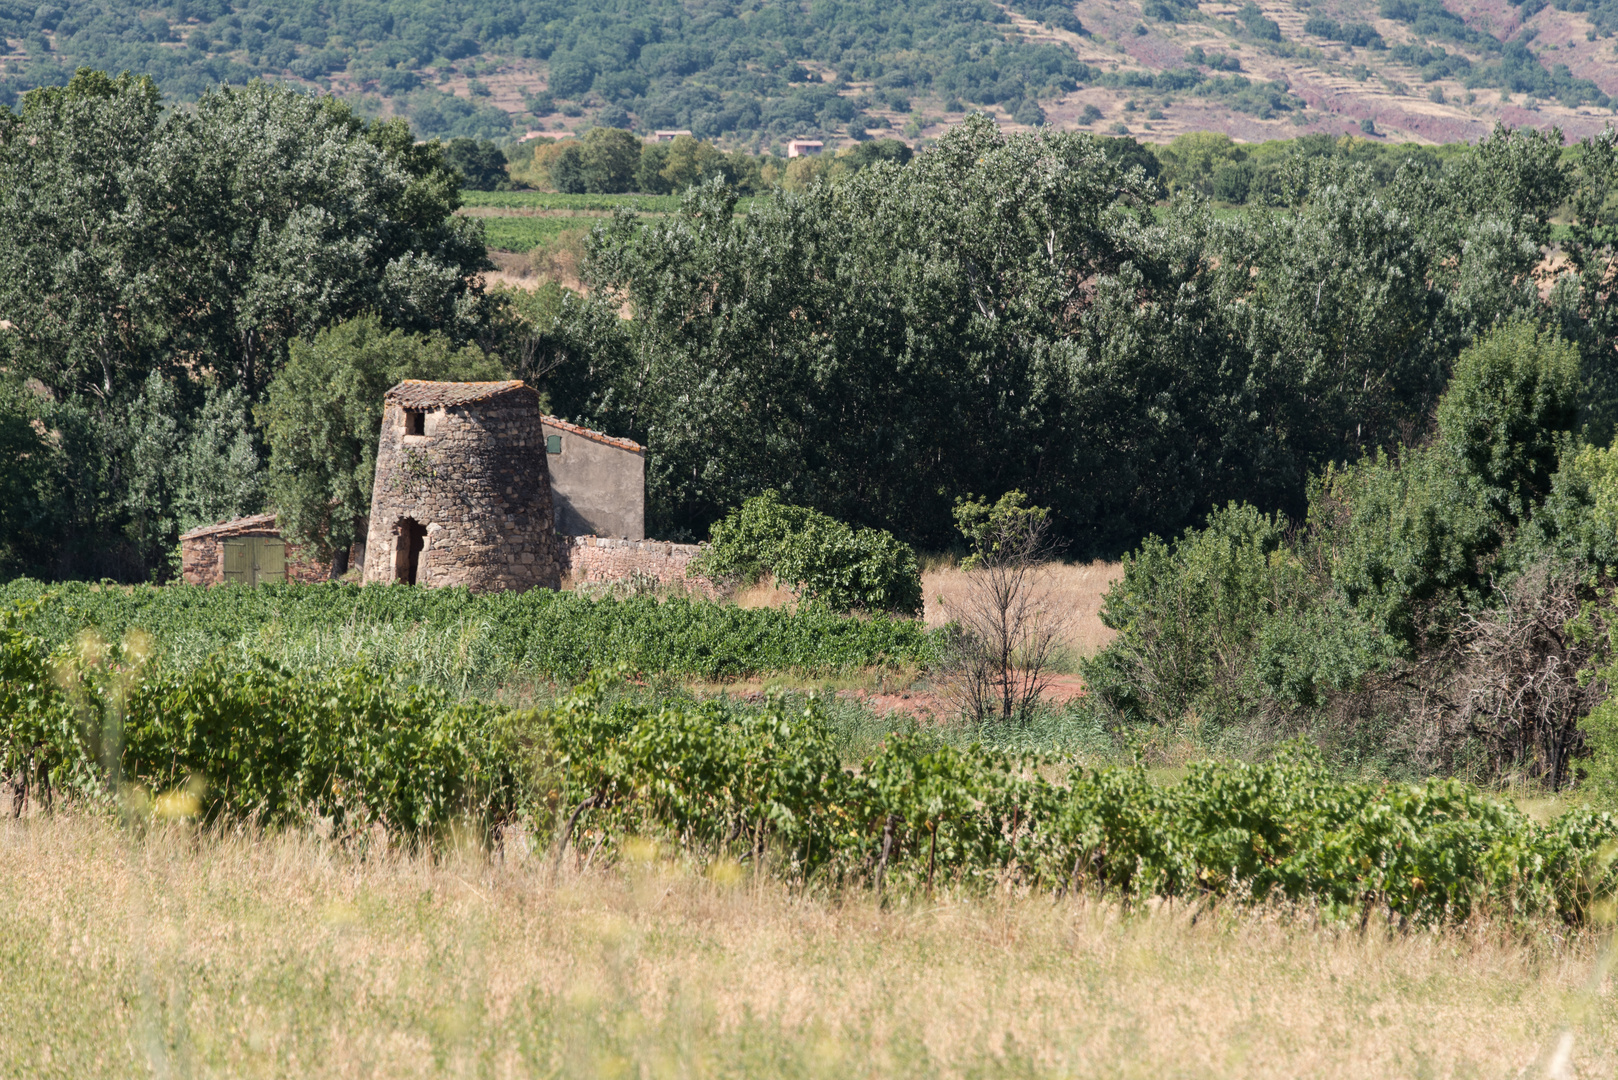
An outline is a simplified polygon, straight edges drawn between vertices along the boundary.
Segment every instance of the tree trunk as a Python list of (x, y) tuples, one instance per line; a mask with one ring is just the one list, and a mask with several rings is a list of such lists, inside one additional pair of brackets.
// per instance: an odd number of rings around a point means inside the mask
[(883, 832), (881, 855), (876, 874), (876, 890), (880, 894), (882, 890), (885, 876), (885, 872), (892, 849), (894, 837), (894, 828), (896, 821), (896, 816), (890, 813), (885, 820)]
[(349, 548), (345, 546), (333, 550), (330, 566), (329, 580), (339, 580), (347, 573), (349, 566)]

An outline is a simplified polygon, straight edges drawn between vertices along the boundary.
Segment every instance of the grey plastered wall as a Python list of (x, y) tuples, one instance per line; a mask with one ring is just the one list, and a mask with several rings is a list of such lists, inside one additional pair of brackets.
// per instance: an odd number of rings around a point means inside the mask
[(645, 539), (644, 510), (645, 500), (644, 451), (623, 440), (610, 439), (569, 424), (555, 424), (548, 417), (543, 425), (547, 439), (560, 439), (560, 453), (547, 453), (556, 532), (566, 535), (616, 537), (638, 540)]

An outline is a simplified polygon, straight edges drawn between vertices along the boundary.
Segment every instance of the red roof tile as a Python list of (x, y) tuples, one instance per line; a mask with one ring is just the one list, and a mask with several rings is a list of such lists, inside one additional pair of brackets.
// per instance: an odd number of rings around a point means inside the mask
[(274, 531), (276, 527), (276, 514), (271, 513), (248, 516), (194, 529), (180, 537), (181, 541), (201, 538), (206, 536), (246, 531)]
[(542, 423), (546, 426), (559, 428), (573, 434), (601, 443), (636, 452), (643, 452), (644, 448), (639, 444), (627, 439), (615, 437), (576, 425), (552, 416), (542, 416)]

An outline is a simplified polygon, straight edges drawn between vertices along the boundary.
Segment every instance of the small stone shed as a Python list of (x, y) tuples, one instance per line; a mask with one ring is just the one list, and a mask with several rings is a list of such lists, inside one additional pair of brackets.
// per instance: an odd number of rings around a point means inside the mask
[(302, 557), (296, 545), (287, 544), (278, 532), (275, 514), (258, 514), (195, 529), (180, 536), (183, 581), (195, 585), (210, 585), (230, 583), (253, 584), (293, 581), (307, 582), (326, 580), (328, 567)]
[(645, 472), (645, 449), (631, 440), (609, 436), (547, 415), (543, 419), (556, 532), (566, 536), (594, 536), (633, 540), (644, 540)]
[(560, 582), (545, 434), (536, 391), (519, 381), (452, 383), (406, 380), (386, 392), (371, 507), (364, 578), (366, 582), (402, 582), (436, 587), (464, 585), (475, 591), (524, 590), (537, 586), (556, 588)]

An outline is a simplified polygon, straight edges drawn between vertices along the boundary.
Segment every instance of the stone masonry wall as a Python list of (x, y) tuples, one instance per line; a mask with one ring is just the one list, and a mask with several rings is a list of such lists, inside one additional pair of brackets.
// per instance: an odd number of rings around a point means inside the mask
[[(277, 537), (281, 536), (273, 523), (268, 524), (254, 523), (232, 528), (217, 527), (203, 535), (181, 539), (181, 566), (182, 580), (191, 585), (216, 585), (224, 583), (224, 563), (223, 540), (255, 536)], [(285, 546), (287, 581), (292, 582), (314, 583), (329, 580), (329, 566), (303, 554), (299, 546), (288, 542)]]
[[(478, 401), (436, 406), (421, 400), (438, 388), (462, 384), (405, 384), (388, 393), (380, 437), (367, 544), (366, 583), (397, 580), (401, 523), (408, 518), (426, 528), (425, 545), (419, 557), (416, 583), (432, 587), (466, 585), (474, 591), (523, 590), (537, 586), (556, 588), (560, 583), (543, 431), (535, 392), (521, 385)], [(405, 400), (424, 415), (424, 434), (405, 434), (405, 408), (395, 396), (401, 390), (419, 397)]]
[(718, 591), (713, 582), (703, 577), (688, 578), (686, 574), (689, 564), (702, 550), (701, 546), (649, 540), (626, 540), (607, 537), (557, 535), (557, 544), (563, 575), (570, 575), (575, 586), (583, 584), (607, 584), (632, 580), (637, 576), (655, 578), (660, 585), (681, 587), (710, 596), (718, 596)]

